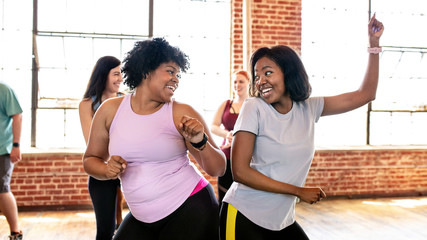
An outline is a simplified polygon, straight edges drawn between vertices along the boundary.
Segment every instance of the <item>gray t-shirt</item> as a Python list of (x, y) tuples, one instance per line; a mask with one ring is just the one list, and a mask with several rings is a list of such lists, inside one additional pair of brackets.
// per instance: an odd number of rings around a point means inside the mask
[[(241, 131), (247, 131), (256, 135), (250, 167), (275, 180), (298, 186), (303, 186), (307, 176), (314, 154), (314, 126), (323, 112), (324, 99), (315, 97), (299, 103), (294, 102), (291, 110), (285, 114), (278, 113), (272, 106), (260, 98), (250, 98), (246, 99), (234, 128), (234, 133)], [(274, 193), (257, 190), (240, 183), (234, 182), (224, 197), (224, 201), (232, 205), (246, 217), (259, 226), (272, 230), (280, 230), (292, 224), (295, 220), (294, 216), (296, 197), (292, 195)]]

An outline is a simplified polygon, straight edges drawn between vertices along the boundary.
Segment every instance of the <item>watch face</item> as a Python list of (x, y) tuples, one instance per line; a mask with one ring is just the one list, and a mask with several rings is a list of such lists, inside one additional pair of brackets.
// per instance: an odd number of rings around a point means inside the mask
[(13, 147), (19, 147), (21, 145), (18, 143), (13, 143)]

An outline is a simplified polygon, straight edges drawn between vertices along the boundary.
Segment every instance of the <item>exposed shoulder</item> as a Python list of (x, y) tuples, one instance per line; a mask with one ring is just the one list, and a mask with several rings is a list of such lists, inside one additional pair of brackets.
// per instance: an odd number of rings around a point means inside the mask
[(193, 116), (196, 114), (198, 115), (197, 111), (191, 106), (187, 104), (182, 103), (175, 101), (173, 101), (173, 108), (174, 116), (181, 116), (186, 115)]
[(124, 96), (118, 96), (120, 97), (116, 97), (110, 98), (104, 101), (103, 104), (106, 104), (110, 106), (115, 106), (115, 105), (119, 106), (123, 100), (124, 98)]
[(220, 108), (224, 109), (228, 102), (232, 100), (225, 100), (220, 106)]
[(93, 102), (91, 98), (85, 98), (81, 100), (79, 104), (79, 108), (80, 110), (83, 109), (91, 109), (92, 102)]
[(124, 97), (123, 96), (121, 97), (117, 97), (108, 99), (104, 101), (98, 109), (96, 113), (96, 114), (100, 114), (110, 116), (114, 116)]

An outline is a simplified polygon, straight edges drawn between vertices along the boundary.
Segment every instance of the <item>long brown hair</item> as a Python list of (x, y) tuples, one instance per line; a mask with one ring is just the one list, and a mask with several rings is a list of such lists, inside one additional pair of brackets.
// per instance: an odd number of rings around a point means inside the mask
[(111, 69), (118, 67), (121, 63), (121, 61), (115, 57), (111, 56), (106, 56), (99, 58), (93, 69), (85, 92), (83, 98), (89, 98), (95, 95), (95, 98), (92, 104), (92, 108), (97, 102), (101, 102), (102, 93), (105, 89), (109, 73), (110, 73)]

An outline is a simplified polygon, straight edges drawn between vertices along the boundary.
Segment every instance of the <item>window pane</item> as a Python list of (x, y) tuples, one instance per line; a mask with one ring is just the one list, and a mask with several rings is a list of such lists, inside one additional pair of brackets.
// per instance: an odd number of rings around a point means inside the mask
[(143, 35), (148, 36), (149, 16), (149, 0), (122, 0), (122, 8), (120, 11), (121, 33), (129, 35)]
[(65, 37), (64, 40), (65, 64), (68, 69), (91, 69), (93, 64), (95, 60), (93, 56), (93, 40), (94, 39), (90, 38)]
[(32, 12), (33, 6), (33, 1), (27, 0), (22, 1), (6, 0), (2, 0), (0, 6), (0, 15), (2, 16), (0, 20), (1, 25), (1, 29), (12, 30), (17, 30), (24, 31), (22, 30), (32, 31), (32, 18), (33, 16)]
[(102, 39), (67, 37), (39, 37), (38, 45), (40, 66), (39, 77), (39, 94), (41, 107), (58, 107), (63, 104), (55, 105), (55, 101), (45, 101), (45, 98), (68, 98), (81, 99), (86, 88), (91, 72), (96, 61), (101, 57), (107, 55), (111, 55), (121, 59), (123, 46), (121, 46), (122, 41), (119, 39)]
[(395, 46), (418, 47), (426, 46), (427, 41), (427, 32), (424, 30), (427, 25), (426, 4), (425, 0), (413, 0), (409, 1), (405, 4), (402, 4), (402, 1), (378, 0), (372, 0), (372, 12), (377, 12), (377, 14), (386, 25), (386, 34), (384, 34), (381, 40), (381, 44), (385, 46)]
[(149, 0), (123, 0), (119, 1), (113, 0), (39, 0), (38, 13), (38, 29), (42, 31), (86, 33), (115, 34), (148, 35)]
[(94, 39), (94, 50), (93, 48), (95, 63), (100, 57), (104, 56), (109, 55), (119, 58), (121, 52), (120, 51), (121, 48), (119, 39)]
[[(6, 68), (21, 69), (31, 69), (32, 59), (32, 32), (30, 31), (0, 30), (0, 67)], [(16, 41), (19, 40), (19, 42)]]
[(38, 56), (40, 68), (65, 68), (65, 59), (64, 42), (64, 38), (60, 37), (43, 37), (39, 36), (37, 39), (37, 46)]
[[(326, 96), (335, 95), (358, 89), (363, 79), (367, 63), (366, 43), (367, 39), (366, 30), (366, 23), (368, 19), (368, 10), (365, 2), (355, 1), (344, 1), (332, 0), (326, 1), (308, 0), (302, 2), (302, 53), (301, 57), (310, 80), (313, 90), (312, 96)], [(365, 106), (361, 108), (341, 115), (322, 117), (316, 125), (316, 133), (315, 144), (319, 146), (342, 145), (362, 145), (366, 143), (366, 134), (367, 110)], [(331, 41), (331, 39), (341, 39), (338, 41)]]
[[(89, 68), (84, 71), (82, 69), (70, 70), (66, 71), (58, 69), (41, 69), (39, 72), (39, 98), (75, 98), (80, 99), (83, 95), (89, 79), (91, 71)], [(48, 106), (40, 102), (41, 106), (39, 107), (59, 107), (59, 105), (50, 105), (56, 103), (51, 101)]]
[(81, 132), (81, 127), (78, 109), (68, 109), (66, 110), (65, 121), (65, 138), (64, 147), (67, 148), (85, 148), (86, 146), (82, 131)]
[(62, 31), (67, 30), (66, 23), (66, 0), (38, 0), (38, 30), (45, 31), (54, 31), (58, 32)]
[(53, 109), (54, 110), (48, 109), (38, 109), (37, 112), (37, 128), (36, 139), (38, 148), (61, 148), (65, 147), (64, 130), (65, 127), (64, 122), (64, 111), (66, 110), (60, 109), (61, 110)]
[(424, 89), (427, 89), (427, 83), (426, 79), (390, 79), (382, 78), (381, 77), (376, 100), (372, 104), (374, 110), (393, 110), (397, 111), (401, 110), (412, 111), (427, 110), (427, 96)]
[[(166, 0), (156, 0), (154, 4), (154, 21), (155, 23), (154, 34), (166, 36), (174, 35), (201, 36), (199, 35), (214, 37), (223, 36), (224, 32), (224, 29), (230, 29), (230, 5), (230, 1), (203, 1), (181, 0), (174, 1)], [(165, 19), (173, 19), (173, 25), (170, 24), (170, 21), (165, 21)], [(185, 35), (182, 31), (185, 26)], [(169, 6), (166, 8), (162, 6)]]
[(81, 129), (78, 111), (77, 109), (38, 109), (37, 112), (37, 140), (36, 138), (38, 148), (85, 148), (85, 143), (83, 135)]
[(416, 113), (404, 112), (381, 112), (379, 113), (375, 112), (371, 113), (372, 117), (371, 122), (371, 143), (375, 145), (413, 145), (426, 144), (425, 137), (427, 133), (427, 126), (425, 123), (427, 120), (427, 113), (423, 112)]
[(332, 116), (321, 117), (316, 125), (315, 132), (315, 145), (319, 147), (338, 146), (349, 145), (366, 145), (366, 137), (367, 129), (366, 125), (367, 121), (367, 108), (366, 106), (346, 113)]

